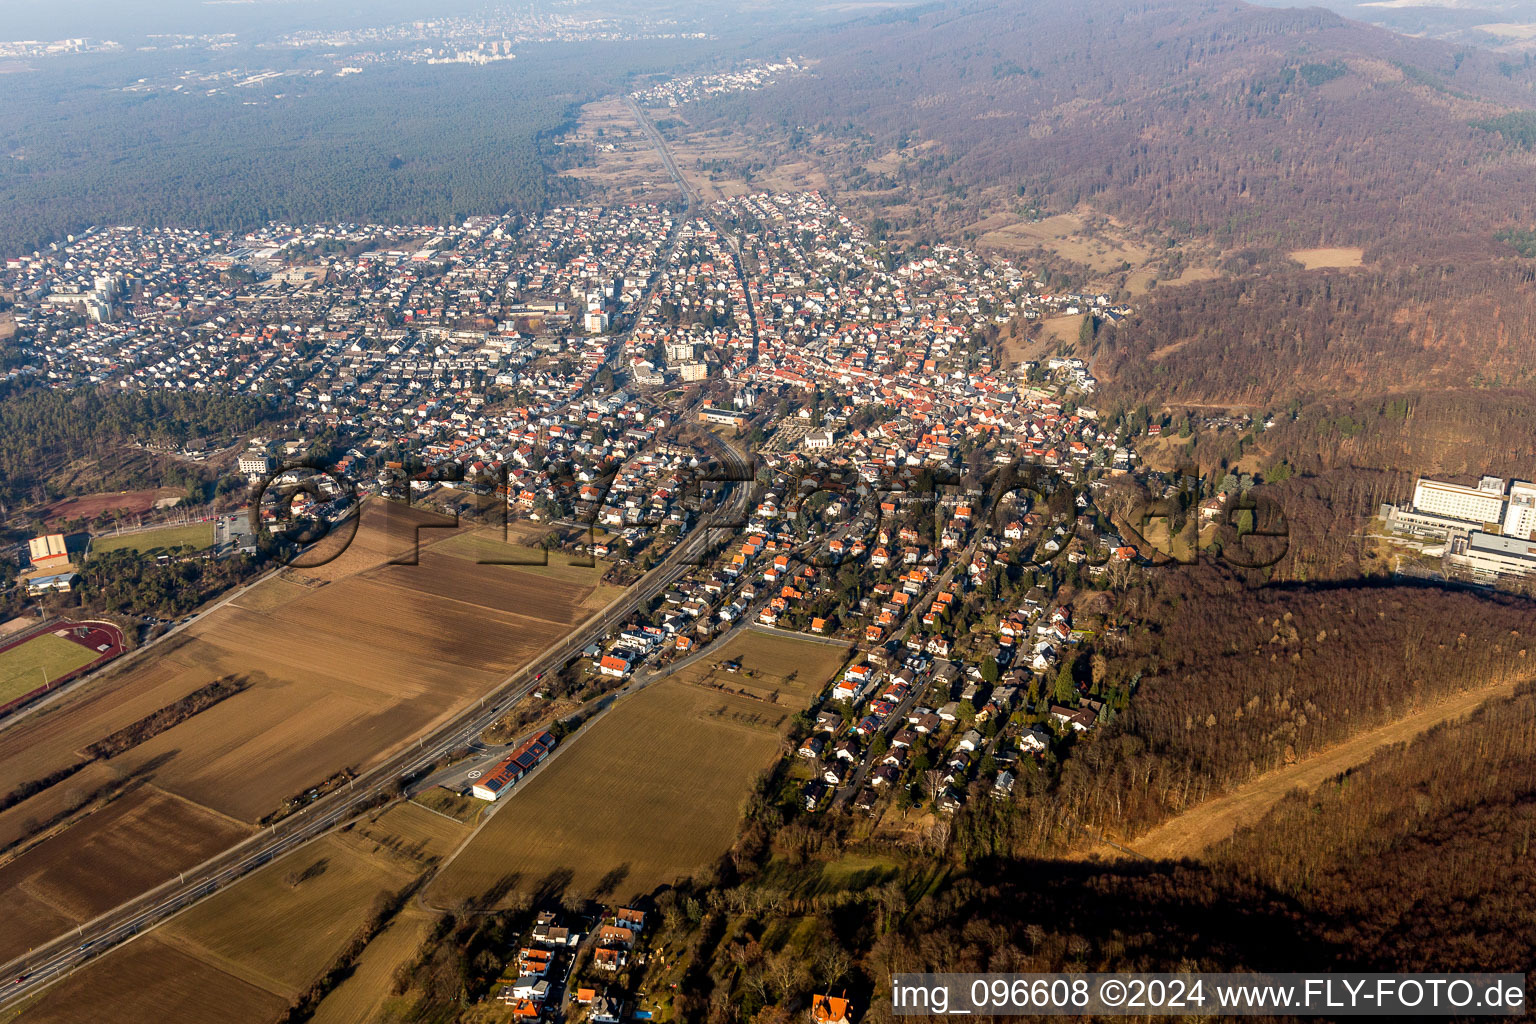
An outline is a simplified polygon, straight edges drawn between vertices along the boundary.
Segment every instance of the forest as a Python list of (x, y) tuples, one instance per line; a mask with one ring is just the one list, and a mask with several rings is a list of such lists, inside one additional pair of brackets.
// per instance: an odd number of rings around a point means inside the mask
[(0, 247), (6, 255), (35, 249), (89, 225), (126, 223), (240, 231), (273, 221), (443, 224), (474, 214), (536, 209), (567, 196), (568, 181), (547, 174), (541, 142), (570, 122), (580, 104), (622, 85), (631, 73), (657, 71), (686, 58), (698, 47), (679, 40), (646, 44), (547, 45), (513, 61), (485, 66), (376, 66), (357, 76), (282, 78), (281, 97), (266, 89), (226, 89), (216, 95), (166, 91), (134, 94), (108, 85), (126, 70), (114, 63), (82, 76), (81, 69), (0, 76)]
[[(1464, 244), (1490, 249), (1494, 230), (1536, 222), (1536, 198), (1516, 184), (1525, 174), (1524, 135), (1514, 130), (1530, 103), (1531, 64), (1429, 40), (1396, 36), (1320, 10), (1278, 10), (1239, 3), (1113, 2), (1092, 5), (927, 4), (896, 18), (872, 16), (815, 41), (816, 75), (755, 92), (703, 103), (696, 125), (798, 126), (818, 136), (828, 174), (850, 187), (890, 195), (891, 219), (906, 228), (957, 229), (1017, 203), (1068, 211), (1081, 203), (1174, 240), (1196, 239), (1223, 249), (1355, 245), (1402, 254), (1457, 252)], [(905, 157), (895, 169), (885, 157), (893, 151)]]
[(145, 485), (145, 479), (115, 479), (112, 468), (122, 462), (114, 450), (133, 441), (171, 445), (206, 436), (228, 437), (244, 433), (276, 418), (276, 411), (260, 398), (193, 391), (120, 392), (103, 388), (66, 391), (40, 387), (23, 387), (0, 395), (0, 503), (37, 503), (60, 495), (51, 478), (71, 462), (95, 462), (100, 472), (84, 474), (92, 490), (111, 482), (122, 484), (118, 489)]
[(1090, 349), (1116, 393), (1139, 402), (1249, 405), (1272, 409), (1299, 397), (1372, 394), (1391, 390), (1460, 391), (1531, 387), (1536, 382), (1526, 345), (1536, 328), (1536, 270), (1525, 260), (1489, 259), (1472, 262), (1435, 262), (1396, 270), (1296, 271), (1215, 280), (1156, 291), (1132, 321), (1100, 331)]

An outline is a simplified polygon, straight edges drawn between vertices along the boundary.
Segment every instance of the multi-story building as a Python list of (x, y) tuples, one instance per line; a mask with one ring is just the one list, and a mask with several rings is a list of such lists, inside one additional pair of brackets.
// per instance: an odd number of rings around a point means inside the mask
[(1529, 540), (1536, 536), (1536, 484), (1522, 481), (1515, 481), (1510, 488), (1506, 510), (1503, 522), (1503, 532), (1506, 537)]
[(1476, 488), (1422, 478), (1416, 482), (1413, 499), (1413, 511), (1476, 524), (1501, 524), (1504, 518), (1504, 482), (1501, 478), (1484, 476)]

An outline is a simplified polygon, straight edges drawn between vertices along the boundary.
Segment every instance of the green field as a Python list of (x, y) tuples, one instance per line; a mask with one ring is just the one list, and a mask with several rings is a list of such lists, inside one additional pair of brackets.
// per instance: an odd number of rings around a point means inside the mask
[(133, 550), (147, 554), (169, 553), (173, 549), (180, 546), (188, 546), (199, 550), (213, 546), (213, 522), (201, 522), (163, 528), (125, 535), (92, 538), (91, 550), (98, 553), (120, 550)]
[(99, 657), (99, 653), (50, 633), (46, 633), (0, 654), (0, 704), (6, 703), (44, 684), (44, 672), (50, 681), (87, 664)]

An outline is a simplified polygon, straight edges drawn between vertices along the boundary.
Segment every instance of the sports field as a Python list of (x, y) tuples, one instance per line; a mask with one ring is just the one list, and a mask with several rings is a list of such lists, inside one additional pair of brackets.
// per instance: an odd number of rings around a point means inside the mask
[(201, 550), (212, 546), (214, 537), (213, 522), (202, 522), (173, 526), (122, 535), (93, 537), (91, 541), (91, 551), (98, 553), (121, 550), (132, 550), (147, 554), (168, 553), (181, 546)]
[(0, 653), (0, 706), (88, 664), (100, 657), (101, 653), (51, 633), (44, 633)]

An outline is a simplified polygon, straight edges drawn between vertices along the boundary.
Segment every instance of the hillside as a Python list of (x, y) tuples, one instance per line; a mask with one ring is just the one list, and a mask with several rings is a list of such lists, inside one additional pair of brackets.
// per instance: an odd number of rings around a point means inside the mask
[[(1065, 211), (1082, 204), (1178, 242), (1193, 238), (1223, 248), (1361, 245), (1371, 254), (1442, 252), (1468, 244), (1487, 249), (1495, 228), (1531, 221), (1536, 199), (1514, 186), (1529, 165), (1524, 138), (1477, 126), (1531, 103), (1531, 70), (1488, 54), (1399, 36), (1322, 11), (1256, 8), (1243, 3), (1115, 2), (1091, 6), (935, 4), (857, 22), (818, 41), (816, 76), (712, 103), (718, 123), (797, 124), (832, 139), (826, 159), (846, 189), (868, 189), (905, 208), (924, 191), (936, 199), (932, 220), (952, 227), (994, 211), (998, 197)], [(896, 159), (874, 162), (894, 146)]]

